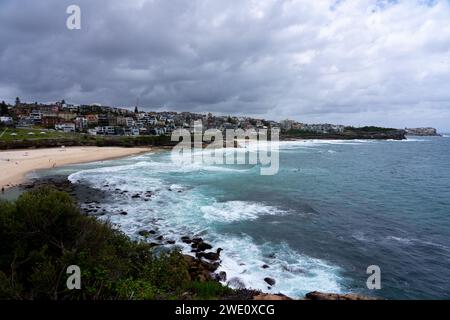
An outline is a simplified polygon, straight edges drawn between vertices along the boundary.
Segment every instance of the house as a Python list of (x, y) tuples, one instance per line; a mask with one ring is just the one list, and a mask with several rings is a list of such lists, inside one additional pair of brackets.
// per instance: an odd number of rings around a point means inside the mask
[(1, 117), (0, 118), (0, 123), (4, 125), (13, 125), (14, 121), (13, 123), (13, 118), (8, 116), (3, 116)]
[(293, 128), (293, 126), (297, 123), (293, 120), (286, 119), (286, 120), (281, 121), (281, 123), (280, 124), (282, 129), (287, 131), (293, 129), (299, 129), (297, 128)]
[(39, 110), (34, 110), (30, 113), (29, 118), (33, 124), (41, 124), (42, 117), (43, 115), (41, 111)]
[(75, 124), (76, 123), (62, 123), (60, 124), (56, 124), (55, 127), (56, 130), (66, 132), (75, 132), (76, 127)]
[(86, 130), (88, 126), (88, 122), (86, 118), (84, 117), (78, 117), (74, 120), (76, 128), (79, 131), (84, 131)]
[(101, 127), (96, 127), (95, 129), (97, 133), (97, 134), (104, 135), (116, 135), (116, 131), (115, 127), (111, 126), (99, 126)]
[(98, 116), (95, 114), (88, 114), (87, 116), (86, 114), (87, 123), (88, 121), (88, 126), (94, 126), (98, 124)]
[(41, 121), (41, 125), (46, 128), (55, 128), (56, 123), (57, 124), (59, 124), (63, 121), (56, 115), (46, 115), (44, 116), (43, 116)]
[(130, 136), (139, 136), (140, 134), (139, 129), (137, 128), (132, 128), (128, 127), (124, 129), (124, 134)]
[(59, 111), (58, 116), (66, 122), (72, 121), (72, 120), (76, 118), (77, 115), (75, 113), (69, 112), (60, 112)]
[(131, 117), (125, 117), (125, 126), (130, 127), (134, 127), (135, 123), (134, 119)]

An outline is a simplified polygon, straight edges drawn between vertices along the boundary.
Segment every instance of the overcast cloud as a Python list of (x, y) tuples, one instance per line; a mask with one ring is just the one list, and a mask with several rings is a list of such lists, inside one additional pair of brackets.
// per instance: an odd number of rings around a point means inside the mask
[[(192, 111), (255, 116), (275, 119), (292, 118), (306, 122), (327, 122), (358, 125), (373, 124), (399, 127), (430, 125), (450, 132), (450, 5), (448, 0), (435, 1), (415, 0), (391, 1), (361, 0), (153, 0), (71, 0), (0, 0), (0, 98), (12, 102), (17, 95), (24, 101), (54, 101), (62, 99), (74, 103), (97, 103), (116, 106), (133, 106), (139, 96), (141, 106), (149, 110), (165, 109), (179, 111)], [(82, 30), (66, 29), (66, 7), (71, 4), (80, 5), (82, 14)]]

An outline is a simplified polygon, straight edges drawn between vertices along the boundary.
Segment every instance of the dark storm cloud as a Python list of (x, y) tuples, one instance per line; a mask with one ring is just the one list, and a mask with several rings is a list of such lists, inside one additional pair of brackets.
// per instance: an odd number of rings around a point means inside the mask
[[(260, 1), (153, 0), (119, 1), (7, 0), (0, 2), (0, 97), (11, 101), (18, 95), (24, 100), (54, 101), (63, 98), (71, 102), (131, 106), (139, 96), (140, 104), (150, 109), (165, 108), (176, 110), (209, 111), (220, 113), (258, 115), (278, 119), (288, 117), (306, 121), (337, 122), (354, 124), (435, 125), (444, 128), (450, 119), (450, 91), (446, 89), (450, 76), (450, 29), (449, 25), (450, 9), (447, 1), (377, 1), (373, 0), (345, 1), (270, 0)], [(83, 29), (70, 31), (66, 27), (66, 7), (74, 3), (81, 7)]]

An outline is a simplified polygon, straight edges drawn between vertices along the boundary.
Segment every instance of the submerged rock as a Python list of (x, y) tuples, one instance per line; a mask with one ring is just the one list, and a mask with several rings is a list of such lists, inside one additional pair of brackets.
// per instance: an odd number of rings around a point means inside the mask
[(139, 235), (144, 237), (148, 237), (150, 234), (150, 232), (146, 230), (142, 230), (138, 232)]
[(227, 285), (238, 289), (243, 289), (245, 288), (245, 284), (241, 279), (237, 277), (233, 277), (228, 281)]
[(141, 236), (147, 237), (151, 235), (153, 235), (157, 232), (153, 230), (141, 230), (137, 232), (139, 233), (138, 234)]
[(269, 277), (265, 277), (267, 278), (264, 278), (264, 281), (271, 286), (275, 285), (276, 282), (275, 279)]
[(192, 239), (191, 241), (190, 237), (186, 236), (183, 236), (182, 238), (181, 236), (181, 240), (183, 243), (190, 244), (192, 243)]

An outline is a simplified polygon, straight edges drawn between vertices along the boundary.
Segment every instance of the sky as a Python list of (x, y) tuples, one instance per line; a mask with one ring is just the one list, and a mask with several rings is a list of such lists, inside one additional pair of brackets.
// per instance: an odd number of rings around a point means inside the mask
[[(289, 118), (308, 123), (336, 123), (348, 125), (379, 125), (393, 127), (433, 126), (444, 132), (450, 132), (450, 1), (445, 0), (214, 0), (0, 0), (0, 99), (12, 103), (17, 95), (24, 101), (54, 102), (63, 99), (73, 104), (97, 103), (113, 106), (134, 106), (138, 98), (140, 109), (205, 112), (228, 115), (244, 115), (277, 120)], [(69, 30), (66, 26), (67, 6), (77, 4), (81, 10), (81, 30)]]

